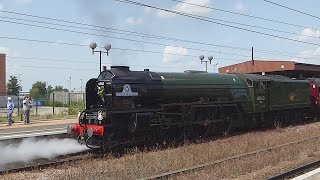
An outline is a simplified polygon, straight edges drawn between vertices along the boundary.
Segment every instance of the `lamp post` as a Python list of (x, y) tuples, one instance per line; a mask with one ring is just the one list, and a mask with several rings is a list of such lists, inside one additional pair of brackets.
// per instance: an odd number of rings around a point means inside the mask
[[(18, 92), (18, 109), (17, 107), (18, 111), (18, 117), (20, 113), (19, 109), (20, 107), (20, 91), (22, 91), (21, 80), (21, 78), (22, 74), (19, 74), (18, 79), (18, 89), (19, 87)], [(21, 116), (20, 120), (22, 121), (22, 113), (21, 115), (20, 118)]]
[(82, 88), (83, 84), (82, 79), (80, 79), (80, 92), (82, 92)]
[(208, 72), (207, 69), (207, 64), (209, 61), (210, 65), (212, 60), (213, 60), (213, 57), (211, 56), (208, 57), (208, 60), (204, 60), (204, 55), (200, 55), (199, 58), (201, 62), (201, 65), (204, 61), (206, 65), (206, 72)]
[(19, 74), (19, 80), (18, 78), (19, 84), (19, 92), (22, 91), (21, 80), (21, 78), (22, 74)]
[(69, 90), (71, 93), (71, 75), (69, 78)]
[(106, 44), (104, 47), (106, 51), (96, 51), (95, 49), (97, 46), (98, 45), (94, 42), (93, 41), (90, 45), (90, 47), (92, 50), (92, 54), (96, 53), (94, 52), (99, 52), (100, 67), (100, 74), (101, 72), (101, 57), (102, 55), (100, 54), (104, 53), (107, 54), (108, 57), (108, 53), (111, 48), (111, 45), (110, 44)]

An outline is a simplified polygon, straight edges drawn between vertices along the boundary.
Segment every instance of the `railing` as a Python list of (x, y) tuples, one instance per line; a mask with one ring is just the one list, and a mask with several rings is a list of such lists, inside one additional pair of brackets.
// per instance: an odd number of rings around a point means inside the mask
[(30, 116), (39, 116), (62, 115), (74, 115), (78, 114), (78, 111), (85, 109), (85, 92), (55, 92), (48, 94), (37, 94), (36, 97), (32, 97), (30, 92), (21, 92), (15, 95), (0, 92), (0, 118), (4, 118), (7, 116), (6, 109), (7, 101), (7, 97), (11, 97), (12, 101), (15, 105), (15, 109), (13, 113), (13, 117), (18, 117), (22, 119), (23, 117), (23, 100), (25, 96), (31, 97), (32, 107), (31, 105), (30, 112)]

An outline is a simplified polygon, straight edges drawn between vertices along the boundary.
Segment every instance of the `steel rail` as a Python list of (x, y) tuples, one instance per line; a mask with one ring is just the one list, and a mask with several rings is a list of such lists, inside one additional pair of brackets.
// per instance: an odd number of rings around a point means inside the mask
[(291, 178), (299, 174), (309, 170), (320, 166), (320, 160), (316, 160), (318, 161), (314, 161), (305, 165), (301, 166), (297, 168), (292, 169), (286, 172), (273, 176), (266, 179), (267, 180), (279, 180), (284, 179)]
[[(71, 163), (77, 161), (82, 160), (86, 158), (97, 158), (103, 156), (101, 155), (90, 154), (88, 153), (93, 151), (91, 150), (87, 150), (82, 152), (71, 154), (71, 157), (64, 157), (63, 159), (51, 161), (40, 163), (33, 163), (32, 165), (22, 166), (8, 169), (0, 170), (0, 175), (4, 175), (6, 174), (24, 171), (31, 171), (37, 169), (52, 167), (54, 167), (68, 163)], [(82, 156), (86, 154), (89, 155), (86, 157)], [(66, 156), (68, 156), (67, 154)], [(78, 156), (80, 157), (77, 157)]]
[(141, 180), (148, 179), (167, 179), (172, 176), (190, 172), (196, 171), (215, 165), (223, 163), (227, 161), (244, 158), (256, 154), (265, 152), (270, 151), (295, 144), (320, 138), (320, 134), (319, 136), (315, 136), (287, 143), (275, 146), (254, 151), (247, 153), (242, 154), (233, 156), (226, 158), (203, 164), (197, 165), (190, 167), (177, 170), (164, 173), (153, 176), (146, 177), (142, 178), (140, 178)]

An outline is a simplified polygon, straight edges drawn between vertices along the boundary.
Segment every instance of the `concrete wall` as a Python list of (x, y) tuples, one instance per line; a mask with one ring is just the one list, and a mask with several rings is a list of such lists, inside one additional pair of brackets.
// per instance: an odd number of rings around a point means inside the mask
[(57, 102), (61, 102), (65, 104), (68, 104), (70, 102), (85, 102), (85, 97), (86, 97), (84, 92), (70, 92), (72, 93), (66, 92), (55, 92), (50, 94), (50, 101), (53, 101), (53, 95), (54, 97), (54, 101)]
[(4, 54), (0, 54), (0, 96), (3, 95), (7, 94), (6, 93), (6, 55)]

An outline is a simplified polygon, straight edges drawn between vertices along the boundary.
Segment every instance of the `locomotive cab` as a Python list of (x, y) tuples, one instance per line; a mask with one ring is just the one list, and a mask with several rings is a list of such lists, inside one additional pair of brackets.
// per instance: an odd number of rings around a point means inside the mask
[(98, 78), (91, 79), (87, 82), (86, 89), (87, 94), (86, 95), (86, 109), (102, 108), (107, 109), (111, 109), (112, 105), (112, 83), (113, 73), (107, 70), (104, 70), (99, 76)]

